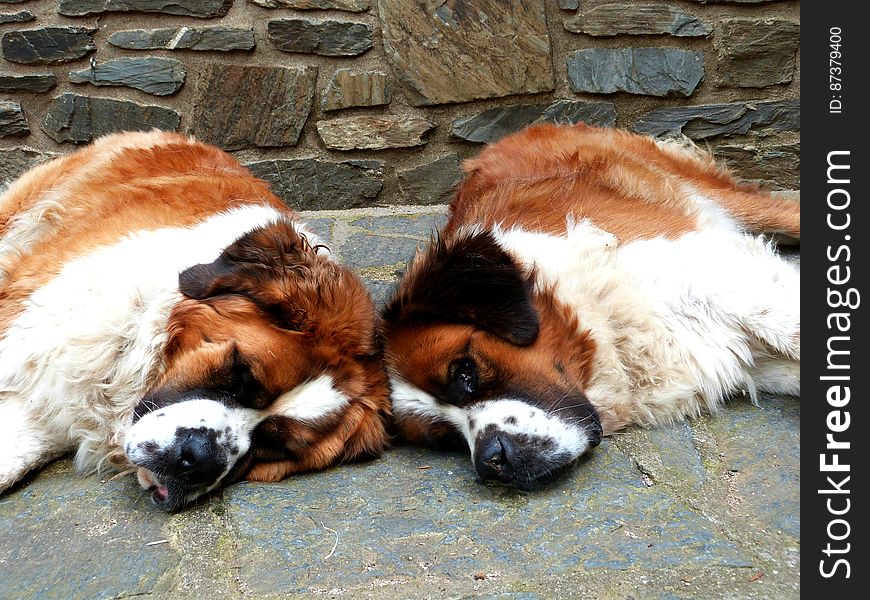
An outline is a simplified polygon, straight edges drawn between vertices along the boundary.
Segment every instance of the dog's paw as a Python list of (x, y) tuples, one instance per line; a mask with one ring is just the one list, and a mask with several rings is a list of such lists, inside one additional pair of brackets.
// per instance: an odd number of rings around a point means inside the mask
[(246, 479), (255, 482), (277, 482), (282, 480), (293, 471), (288, 460), (282, 462), (266, 462), (256, 464), (247, 475)]

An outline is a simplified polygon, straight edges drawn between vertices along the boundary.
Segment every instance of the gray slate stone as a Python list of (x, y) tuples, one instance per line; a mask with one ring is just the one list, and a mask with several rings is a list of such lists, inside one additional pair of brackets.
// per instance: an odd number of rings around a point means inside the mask
[(20, 104), (12, 101), (0, 101), (0, 138), (7, 137), (17, 137), (29, 135), (30, 131), (27, 122)]
[(712, 148), (713, 155), (742, 179), (757, 181), (767, 188), (777, 190), (795, 190), (800, 188), (800, 142), (772, 142), (764, 146), (729, 144), (718, 145)]
[(83, 16), (111, 12), (152, 12), (201, 18), (210, 18), (226, 15), (232, 5), (233, 0), (59, 0), (58, 12), (65, 16)]
[(244, 165), (258, 177), (269, 182), (273, 192), (277, 195), (289, 206), (297, 210), (320, 210), (343, 209), (370, 206), (383, 187), (384, 162), (374, 160), (338, 162), (325, 161), (313, 158), (289, 160), (271, 160), (254, 162)]
[[(649, 489), (641, 483), (632, 463), (606, 440), (570, 477), (541, 494), (526, 494), (476, 483), (467, 456), (404, 448), (391, 451), (392, 470), (382, 460), (288, 479), (278, 486), (258, 484), (235, 485), (224, 492), (229, 501), (227, 511), (238, 535), (239, 579), (252, 596), (310, 594), (312, 589), (379, 590), (384, 581), (416, 578), (425, 565), (425, 575), (451, 586), (484, 569), (512, 582), (558, 577), (579, 570), (597, 570), (600, 577), (612, 578), (615, 570), (701, 568), (711, 565), (749, 568), (752, 559), (698, 513), (681, 503), (658, 486)], [(321, 523), (337, 533), (343, 567), (339, 570), (322, 560), (330, 551), (336, 536), (325, 536)], [(409, 597), (408, 590), (394, 586), (388, 597)]]
[(337, 70), (329, 83), (322, 99), (321, 105), (322, 111), (330, 111), (353, 107), (387, 105), (391, 99), (390, 92), (385, 74), (378, 72), (359, 72), (346, 68)]
[(100, 136), (119, 131), (147, 131), (155, 128), (170, 131), (177, 130), (180, 120), (179, 114), (173, 110), (159, 106), (145, 105), (129, 101), (90, 97), (67, 93), (53, 98), (44, 119), (43, 130), (53, 139), (58, 142), (87, 143)]
[(548, 123), (571, 124), (582, 122), (592, 125), (604, 127), (612, 127), (616, 125), (617, 112), (615, 104), (608, 102), (575, 101), (567, 100), (558, 100), (549, 105), (535, 122)]
[(641, 472), (649, 477), (654, 484), (663, 484), (688, 497), (696, 496), (701, 490), (707, 478), (701, 457), (694, 446), (691, 427), (687, 421), (666, 426), (648, 429), (630, 428), (621, 433), (615, 441), (619, 448), (628, 454)]
[(334, 218), (311, 218), (303, 217), (306, 229), (313, 233), (319, 238), (321, 242), (325, 244), (329, 247), (333, 244), (333, 235), (332, 231), (336, 222)]
[(424, 117), (384, 115), (382, 116), (362, 116), (341, 118), (317, 122), (317, 130), (327, 148), (338, 150), (403, 148), (422, 145), (428, 142), (421, 137), (427, 132), (436, 126)]
[(334, 10), (359, 13), (369, 11), (371, 7), (371, 0), (248, 0), (257, 5), (267, 8), (290, 8), (300, 10)]
[(361, 271), (365, 274), (373, 270), (383, 275), (386, 269), (389, 276), (394, 276), (396, 268), (404, 268), (408, 261), (414, 254), (417, 248), (424, 244), (420, 239), (413, 239), (403, 236), (391, 236), (387, 239), (367, 232), (355, 232), (348, 236), (340, 248), (339, 255), (341, 262), (353, 269)]
[(296, 145), (312, 107), (317, 71), (316, 67), (291, 68), (211, 63), (201, 67), (192, 110), (190, 132), (200, 139), (228, 150), (258, 147), (279, 147)]
[(188, 27), (122, 31), (114, 33), (108, 39), (109, 44), (122, 48), (139, 50), (152, 49), (179, 50), (184, 49), (200, 51), (218, 51), (253, 50), (256, 45), (255, 37), (252, 29), (216, 26), (214, 27)]
[(281, 51), (295, 53), (310, 53), (327, 56), (354, 56), (364, 53), (372, 47), (373, 29), (369, 24), (329, 20), (325, 21), (317, 21), (306, 19), (281, 19), (268, 21), (267, 34), (271, 42)]
[(76, 60), (96, 50), (93, 35), (96, 29), (81, 27), (48, 27), (38, 29), (10, 31), (5, 32), (2, 37), (2, 50), (4, 58), (12, 62), (27, 64), (56, 64)]
[(452, 135), (470, 142), (483, 143), (490, 143), (519, 130), (536, 121), (542, 114), (548, 105), (512, 105), (495, 107), (473, 116), (455, 119), (452, 123)]
[(544, 3), (521, 0), (477, 0), (473, 2), (409, 2), (405, 0), (380, 0), (378, 4), (385, 53), (410, 103), (415, 106), (433, 105), (520, 94), (550, 91), (555, 87)]
[(449, 202), (457, 185), (461, 182), (463, 176), (458, 155), (452, 154), (413, 168), (399, 170), (397, 174), (400, 188), (407, 203), (417, 205), (443, 204)]
[(720, 25), (716, 46), (718, 53), (717, 73), (719, 83), (741, 87), (763, 87), (792, 81), (795, 68), (796, 56), (800, 38), (800, 25), (794, 22), (777, 19), (756, 20), (752, 19), (724, 19)]
[[(350, 221), (352, 226), (363, 229), (372, 234), (377, 235), (393, 237), (398, 235), (415, 238), (419, 241), (428, 241), (435, 232), (447, 223), (447, 215), (441, 212), (407, 215), (367, 216)], [(383, 245), (389, 245), (385, 239)], [(389, 265), (388, 260), (383, 265)]]
[(568, 75), (572, 91), (579, 92), (608, 94), (622, 91), (630, 93), (663, 97), (677, 95), (687, 97), (693, 93), (704, 76), (703, 53), (672, 48), (592, 48), (573, 52), (567, 59)]
[(31, 168), (56, 156), (54, 153), (44, 153), (34, 149), (25, 147), (20, 147), (16, 148), (0, 148), (0, 188), (12, 182)]
[(396, 283), (391, 281), (374, 280), (367, 277), (361, 277), (372, 298), (376, 310), (380, 310), (394, 294), (396, 287)]
[(163, 544), (149, 547), (147, 543), (171, 537), (171, 529), (166, 517), (150, 506), (148, 497), (127, 478), (101, 483), (95, 477), (84, 477), (74, 472), (67, 460), (46, 468), (22, 491), (4, 495), (0, 507), (0, 521), (4, 526), (4, 535), (0, 535), (0, 555), (6, 564), (14, 563), (27, 568), (16, 568), (14, 577), (2, 577), (0, 596), (7, 598), (30, 598), (103, 599), (145, 595), (154, 590), (164, 573), (178, 565), (182, 553)]
[(490, 143), (534, 123), (554, 123), (573, 124), (581, 122), (596, 126), (611, 127), (616, 123), (617, 113), (615, 105), (609, 102), (593, 102), (560, 100), (550, 104), (528, 105), (510, 105), (493, 108), (474, 116), (455, 119), (452, 124), (452, 135), (468, 141), (479, 143)]
[(33, 92), (45, 92), (54, 88), (57, 84), (57, 77), (51, 73), (46, 73), (22, 75), (8, 74), (0, 73), (0, 92), (16, 92), (20, 91)]
[(560, 9), (565, 10), (577, 10), (579, 6), (579, 0), (558, 0), (558, 4)]
[(613, 36), (622, 34), (635, 35), (652, 35), (665, 34), (681, 37), (702, 37), (710, 35), (713, 30), (712, 25), (690, 14), (668, 5), (646, 5), (615, 3), (596, 6), (565, 21), (564, 25), (565, 29), (574, 33), (582, 33), (594, 36)]
[(783, 131), (800, 131), (800, 100), (781, 100), (760, 102), (742, 102), (708, 105), (667, 107), (656, 108), (640, 117), (632, 127), (635, 132), (656, 136), (682, 134), (696, 140), (714, 137), (751, 133), (764, 136)]
[[(800, 506), (800, 403), (793, 398), (779, 398), (765, 395), (759, 400), (760, 408), (746, 401), (729, 403), (728, 410), (707, 421), (711, 430), (716, 435), (718, 448), (723, 453), (721, 469), (731, 475), (732, 493), (742, 500), (732, 512), (731, 518), (737, 518), (748, 531), (756, 531), (758, 538), (767, 535), (762, 528), (777, 530), (798, 540), (800, 536), (800, 517), (795, 508)], [(756, 436), (766, 442), (750, 449), (744, 440)]]
[(71, 83), (91, 83), (98, 86), (124, 86), (134, 88), (150, 94), (161, 96), (170, 95), (178, 91), (184, 83), (186, 74), (182, 63), (174, 59), (159, 57), (145, 57), (141, 58), (120, 58), (93, 65), (86, 69), (70, 72), (69, 76)]
[(0, 13), (0, 25), (4, 24), (13, 23), (28, 22), (33, 20), (36, 18), (34, 14), (29, 11), (21, 11), (14, 13)]

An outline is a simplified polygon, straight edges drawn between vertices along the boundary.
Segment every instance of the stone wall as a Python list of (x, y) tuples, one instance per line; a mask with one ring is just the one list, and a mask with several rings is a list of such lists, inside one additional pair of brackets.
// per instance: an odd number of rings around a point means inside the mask
[(709, 148), (740, 175), (775, 189), (799, 188), (799, 4), (792, 0), (682, 0), (619, 3), (591, 0), (0, 0), (0, 184), (34, 163), (115, 130), (157, 127), (187, 132), (230, 151), (273, 185), (291, 206), (309, 210), (395, 204), (444, 203), (458, 178), (460, 160), (478, 152), (481, 145), (535, 121), (585, 122), (628, 128), (655, 136), (681, 132)]

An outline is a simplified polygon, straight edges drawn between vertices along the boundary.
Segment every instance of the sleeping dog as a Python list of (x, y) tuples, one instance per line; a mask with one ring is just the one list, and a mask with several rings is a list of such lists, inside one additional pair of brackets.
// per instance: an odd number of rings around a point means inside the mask
[(428, 247), (417, 254), (381, 316), (396, 428), (409, 441), (444, 447), (468, 447), (478, 476), (530, 489), (563, 471), (604, 436), (632, 424), (659, 425), (717, 410), (727, 396), (746, 390), (755, 401), (758, 390), (799, 395), (800, 325), (798, 269), (781, 258), (759, 232), (779, 232), (800, 239), (800, 207), (740, 184), (690, 143), (657, 141), (619, 130), (576, 126), (538, 125), (499, 141), (465, 164), (466, 176), (451, 204), (448, 223)]
[(389, 410), (388, 382), (375, 346), (373, 305), (361, 281), (337, 262), (291, 210), (228, 154), (178, 134), (156, 132), (112, 134), (85, 148), (30, 170), (0, 196), (0, 492), (55, 457), (73, 451), (79, 471), (138, 466), (139, 479), (160, 509), (173, 510), (214, 489), (244, 478), (266, 481), (381, 452), (385, 444), (385, 419)]

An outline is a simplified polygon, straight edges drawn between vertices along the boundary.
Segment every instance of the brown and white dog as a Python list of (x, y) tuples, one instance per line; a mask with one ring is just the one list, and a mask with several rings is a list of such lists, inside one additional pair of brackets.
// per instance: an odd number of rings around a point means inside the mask
[(382, 314), (386, 359), (391, 377), (393, 412), (398, 430), (407, 440), (439, 446), (468, 445), (478, 476), (532, 489), (567, 467), (604, 436), (632, 424), (659, 425), (718, 409), (726, 397), (744, 389), (756, 400), (758, 390), (798, 395), (800, 346), (799, 275), (757, 232), (782, 232), (800, 238), (799, 206), (740, 185), (691, 144), (663, 142), (613, 129), (540, 125), (503, 139), (464, 164), (467, 175), (452, 201), (448, 223), (428, 248), (418, 252)]
[(388, 381), (375, 345), (373, 305), (361, 281), (331, 258), (328, 251), (286, 206), (231, 156), (176, 133), (119, 133), (27, 172), (0, 197), (0, 492), (55, 457), (74, 450), (77, 468), (87, 473), (103, 467), (139, 466), (139, 479), (160, 509), (175, 510), (212, 489), (245, 478), (266, 481), (381, 452), (385, 444), (385, 422), (389, 408)]

